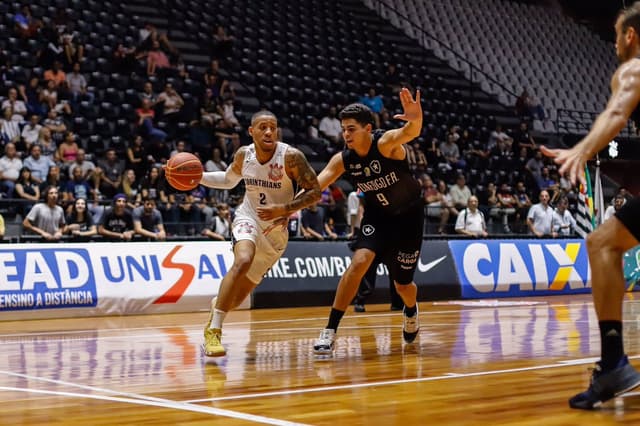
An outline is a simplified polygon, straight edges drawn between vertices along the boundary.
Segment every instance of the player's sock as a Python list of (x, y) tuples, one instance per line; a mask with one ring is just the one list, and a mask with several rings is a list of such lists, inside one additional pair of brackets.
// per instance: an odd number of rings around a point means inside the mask
[(405, 306), (404, 310), (404, 314), (409, 317), (412, 317), (416, 315), (417, 309), (417, 305), (415, 304), (411, 307)]
[(343, 316), (345, 312), (332, 308), (330, 314), (327, 326), (326, 328), (328, 329), (332, 329), (336, 331)]
[(226, 316), (227, 312), (214, 308), (211, 323), (210, 322), (209, 328), (216, 329), (220, 329), (222, 328), (222, 324)]
[(601, 361), (600, 365), (604, 372), (615, 368), (619, 361), (624, 355), (622, 331), (622, 321), (600, 321), (599, 324), (601, 339)]

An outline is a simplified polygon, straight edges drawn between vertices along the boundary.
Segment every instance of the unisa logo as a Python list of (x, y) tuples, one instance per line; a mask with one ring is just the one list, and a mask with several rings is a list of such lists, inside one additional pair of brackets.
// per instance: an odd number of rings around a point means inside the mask
[(528, 241), (467, 243), (469, 242), (452, 242), (451, 247), (455, 257), (463, 287), (463, 296), (483, 297), (505, 295), (521, 295), (587, 292), (590, 274), (584, 241), (567, 240), (566, 242), (534, 242)]

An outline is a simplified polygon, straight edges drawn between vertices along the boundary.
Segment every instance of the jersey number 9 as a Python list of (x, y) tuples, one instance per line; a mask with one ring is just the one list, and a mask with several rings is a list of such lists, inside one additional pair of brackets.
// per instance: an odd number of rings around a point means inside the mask
[(389, 204), (389, 202), (385, 195), (381, 193), (377, 193), (379, 194), (376, 194), (377, 198), (382, 205), (384, 206), (388, 206)]

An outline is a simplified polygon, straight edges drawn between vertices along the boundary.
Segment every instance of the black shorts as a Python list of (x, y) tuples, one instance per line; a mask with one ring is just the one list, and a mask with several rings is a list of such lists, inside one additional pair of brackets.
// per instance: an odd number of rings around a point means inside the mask
[(614, 214), (637, 240), (640, 241), (640, 198), (634, 198), (628, 201)]
[(402, 214), (390, 216), (380, 216), (367, 213), (366, 207), (362, 221), (359, 234), (354, 244), (352, 245), (353, 249), (366, 248), (375, 252), (377, 256), (383, 258), (394, 280), (401, 284), (408, 284), (412, 282), (415, 269), (419, 258), (422, 240), (424, 221), (424, 209), (422, 203), (417, 203)]

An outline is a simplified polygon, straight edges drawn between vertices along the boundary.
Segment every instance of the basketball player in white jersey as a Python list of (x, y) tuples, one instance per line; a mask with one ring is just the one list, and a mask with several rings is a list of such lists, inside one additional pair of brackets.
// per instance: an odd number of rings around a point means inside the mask
[[(226, 352), (221, 343), (221, 327), (227, 312), (237, 307), (257, 285), (268, 270), (284, 253), (288, 240), (286, 221), (290, 214), (311, 205), (320, 199), (321, 194), (316, 174), (299, 150), (277, 140), (277, 119), (273, 113), (263, 110), (253, 115), (249, 129), (253, 144), (239, 148), (226, 171), (205, 172), (200, 183), (211, 188), (228, 189), (235, 187), (243, 179), (247, 189), (243, 201), (237, 209), (232, 228), (234, 263), (222, 280), (221, 287), (204, 332), (205, 342), (203, 346), (205, 356), (223, 356)], [(295, 192), (294, 183), (301, 189), (306, 189), (305, 193), (294, 199)]]

